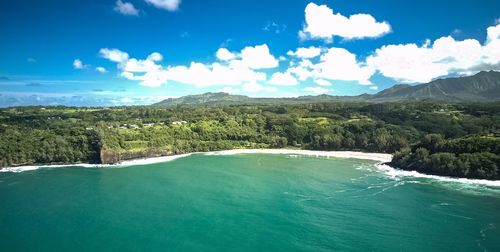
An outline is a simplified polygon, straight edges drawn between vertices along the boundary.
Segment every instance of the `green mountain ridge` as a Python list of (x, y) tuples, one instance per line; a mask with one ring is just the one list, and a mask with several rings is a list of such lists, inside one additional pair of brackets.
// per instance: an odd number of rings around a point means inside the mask
[(200, 105), (210, 106), (221, 105), (256, 104), (293, 104), (327, 102), (372, 102), (376, 103), (387, 102), (410, 101), (434, 101), (457, 102), (481, 102), (500, 101), (500, 72), (492, 71), (483, 71), (471, 76), (440, 79), (427, 83), (414, 85), (402, 84), (398, 84), (374, 94), (363, 94), (356, 96), (333, 96), (324, 94), (315, 96), (302, 96), (291, 98), (257, 98), (240, 95), (234, 95), (222, 92), (214, 93), (207, 93), (196, 95), (190, 95), (177, 98), (169, 98), (153, 105), (155, 106)]

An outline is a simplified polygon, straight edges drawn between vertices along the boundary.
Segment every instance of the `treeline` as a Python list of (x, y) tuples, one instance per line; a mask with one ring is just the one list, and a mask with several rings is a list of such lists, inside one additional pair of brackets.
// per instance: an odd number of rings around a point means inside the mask
[(442, 175), (458, 177), (487, 179), (494, 180), (500, 179), (500, 138), (475, 136), (456, 139), (446, 140), (439, 134), (430, 134), (425, 136), (423, 140), (411, 149), (405, 148), (395, 153), (391, 164), (397, 167), (408, 170), (415, 170), (430, 174)]
[(95, 163), (99, 163), (100, 140), (96, 132), (91, 131), (87, 131), (77, 128), (67, 131), (61, 132), (57, 130), (45, 129), (37, 129), (22, 127), (6, 127), (0, 127), (0, 167), (15, 165), (44, 164), (61, 164), (85, 162)]
[[(329, 103), (286, 105), (246, 105), (215, 107), (188, 107), (182, 106), (167, 108), (145, 106), (104, 108), (40, 107), (21, 107), (0, 109), (0, 166), (51, 163), (103, 162), (108, 163), (131, 158), (239, 148), (279, 148), (288, 147), (321, 150), (355, 150), (391, 153), (397, 152), (395, 162), (402, 168), (454, 176), (491, 178), (499, 166), (482, 166), (488, 172), (476, 172), (476, 160), (497, 162), (492, 156), (470, 157), (462, 155), (462, 160), (468, 164), (467, 168), (437, 168), (439, 162), (458, 167), (458, 163), (438, 155), (434, 156), (435, 162), (416, 163), (415, 154), (428, 150), (429, 161), (435, 153), (453, 153), (457, 159), (463, 154), (478, 155), (484, 152), (499, 155), (498, 135), (500, 124), (500, 103), (476, 104), (402, 103), (375, 104), (339, 102)], [(427, 138), (439, 141), (437, 145), (428, 144)], [(466, 173), (456, 171), (469, 169)]]

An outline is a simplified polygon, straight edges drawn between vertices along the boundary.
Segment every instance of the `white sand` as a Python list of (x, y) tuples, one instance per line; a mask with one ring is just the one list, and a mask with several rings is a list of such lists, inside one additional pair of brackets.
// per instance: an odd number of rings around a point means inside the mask
[(125, 160), (120, 163), (112, 165), (114, 166), (128, 166), (141, 165), (145, 165), (173, 161), (173, 160), (189, 156), (193, 154), (194, 153), (187, 153), (189, 154), (185, 154), (166, 156), (149, 158), (126, 160)]
[(319, 157), (349, 158), (370, 160), (382, 162), (389, 162), (393, 159), (391, 154), (377, 153), (371, 153), (348, 151), (322, 151), (304, 150), (282, 149), (236, 149), (232, 150), (211, 152), (206, 153), (206, 155), (223, 155), (246, 154), (278, 154), (297, 155), (301, 155)]
[[(199, 154), (212, 155), (223, 155), (246, 154), (260, 153), (261, 154), (278, 154), (301, 155), (320, 157), (354, 158), (372, 160), (382, 162), (388, 162), (392, 159), (392, 155), (380, 153), (369, 153), (346, 151), (318, 151), (302, 150), (280, 149), (238, 149), (236, 150), (219, 151), (202, 153)], [(196, 153), (187, 153), (189, 154), (184, 154), (168, 156), (148, 158), (128, 160), (125, 160), (120, 163), (114, 164), (89, 164), (83, 163), (79, 164), (57, 165), (39, 165), (41, 166), (33, 165), (27, 166), (7, 167), (0, 169), (0, 172), (20, 172), (46, 168), (73, 167), (98, 168), (103, 167), (119, 167), (150, 164), (166, 162), (189, 156)]]

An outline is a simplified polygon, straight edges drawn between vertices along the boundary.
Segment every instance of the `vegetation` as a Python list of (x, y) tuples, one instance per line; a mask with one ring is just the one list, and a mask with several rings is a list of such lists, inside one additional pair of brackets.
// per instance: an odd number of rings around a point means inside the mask
[(125, 159), (175, 154), (198, 151), (208, 151), (238, 148), (277, 148), (290, 147), (320, 150), (356, 150), (377, 152), (396, 153), (393, 164), (400, 168), (453, 176), (498, 179), (500, 141), (498, 135), (500, 124), (500, 103), (474, 104), (410, 103), (390, 103), (376, 104), (352, 102), (328, 102), (330, 103), (212, 106), (214, 107), (186, 106), (160, 107), (156, 106), (99, 108), (48, 107), (15, 107), (0, 110), (0, 167), (18, 165), (46, 163), (76, 163), (80, 162), (111, 163)]
[(416, 170), (432, 174), (460, 177), (488, 179), (500, 179), (500, 173), (499, 169), (500, 165), (500, 138), (488, 137), (481, 137), (477, 136), (446, 140), (440, 134), (430, 134), (425, 136), (423, 140), (417, 144), (412, 149), (406, 148), (395, 153), (392, 163), (397, 167), (401, 167), (405, 169)]

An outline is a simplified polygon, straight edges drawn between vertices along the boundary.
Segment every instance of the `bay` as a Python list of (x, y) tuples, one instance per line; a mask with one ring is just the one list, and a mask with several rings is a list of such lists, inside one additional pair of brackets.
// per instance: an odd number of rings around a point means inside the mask
[(197, 154), (163, 163), (112, 168), (83, 168), (77, 167), (41, 169), (19, 173), (0, 173), (0, 237), (2, 251), (247, 251), (425, 251), (500, 251), (500, 188), (448, 182), (425, 178), (391, 178), (376, 168), (374, 161), (351, 159), (320, 158), (290, 155), (248, 154), (211, 156)]

